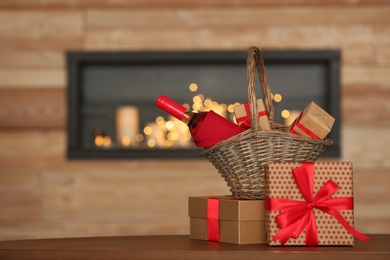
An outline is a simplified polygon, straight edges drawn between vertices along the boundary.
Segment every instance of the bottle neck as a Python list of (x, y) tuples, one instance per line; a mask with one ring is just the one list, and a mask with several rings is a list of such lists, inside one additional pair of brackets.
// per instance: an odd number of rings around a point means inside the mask
[(195, 113), (191, 111), (187, 110), (183, 115), (183, 116), (181, 120), (183, 122), (188, 125), (189, 123), (192, 119)]
[(160, 95), (156, 102), (157, 107), (167, 112), (173, 116), (180, 120), (182, 120), (184, 114), (187, 113), (187, 108), (178, 103), (163, 95)]

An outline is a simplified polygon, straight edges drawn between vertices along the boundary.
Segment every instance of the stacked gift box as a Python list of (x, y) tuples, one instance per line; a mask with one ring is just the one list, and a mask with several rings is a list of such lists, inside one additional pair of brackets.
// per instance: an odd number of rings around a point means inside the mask
[(230, 196), (198, 196), (189, 198), (190, 233), (191, 239), (198, 239), (238, 244), (257, 244), (265, 242), (264, 200), (241, 200), (235, 199)]
[[(265, 196), (264, 200), (234, 198), (228, 195), (224, 196), (202, 196), (189, 198), (190, 238), (195, 239), (207, 240), (223, 243), (246, 244), (259, 244), (266, 243), (271, 246), (285, 246), (304, 245), (308, 246), (327, 245), (354, 245), (354, 236), (364, 241), (368, 239), (353, 228), (354, 211), (353, 206), (353, 167), (351, 162), (269, 162), (266, 167)], [(299, 135), (310, 138), (319, 139), (325, 138), (331, 130), (334, 122), (334, 118), (312, 101), (285, 131), (292, 135)], [(243, 104), (234, 108), (238, 125), (245, 128), (250, 128), (250, 114), (248, 103)], [(259, 126), (265, 131), (270, 129), (267, 115), (265, 111), (263, 102), (260, 98), (256, 103), (259, 108)]]

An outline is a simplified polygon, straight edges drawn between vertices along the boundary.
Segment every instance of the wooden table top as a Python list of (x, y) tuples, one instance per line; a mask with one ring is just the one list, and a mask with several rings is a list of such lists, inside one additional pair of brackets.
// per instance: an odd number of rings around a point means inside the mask
[(357, 240), (354, 246), (334, 246), (306, 247), (302, 246), (294, 247), (271, 247), (265, 244), (257, 245), (239, 245), (190, 239), (188, 235), (146, 236), (103, 237), (70, 238), (0, 241), (0, 258), (9, 260), (16, 259), (48, 259), (52, 260), (63, 259), (70, 259), (74, 260), (81, 259), (149, 259), (197, 259), (221, 259), (225, 260), (236, 259), (274, 259), (293, 260), (314, 259), (319, 260), (323, 259), (342, 260), (352, 259), (356, 260), (361, 259), (367, 260), (378, 259), (390, 260), (390, 234), (370, 235), (371, 239), (367, 244)]

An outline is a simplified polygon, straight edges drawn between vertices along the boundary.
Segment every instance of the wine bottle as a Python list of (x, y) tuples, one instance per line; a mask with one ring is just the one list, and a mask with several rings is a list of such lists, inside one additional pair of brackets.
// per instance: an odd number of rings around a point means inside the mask
[(232, 122), (217, 114), (211, 110), (206, 112), (194, 112), (189, 110), (180, 104), (161, 94), (156, 101), (156, 106), (180, 120), (188, 125), (190, 132), (193, 137), (195, 145), (202, 147), (209, 147), (221, 141), (244, 131), (243, 129)]
[(194, 136), (196, 135), (198, 131), (200, 126), (204, 120), (208, 112), (194, 112), (189, 110), (185, 107), (178, 103), (163, 95), (160, 95), (156, 102), (156, 106), (188, 125), (191, 135)]

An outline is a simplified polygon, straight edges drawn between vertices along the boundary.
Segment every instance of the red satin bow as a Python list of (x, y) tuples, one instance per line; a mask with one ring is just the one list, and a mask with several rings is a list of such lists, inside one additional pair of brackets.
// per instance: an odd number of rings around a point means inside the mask
[(339, 188), (337, 184), (330, 179), (322, 186), (313, 199), (312, 197), (314, 182), (314, 163), (304, 162), (300, 167), (293, 169), (293, 176), (298, 187), (305, 200), (306, 201), (300, 201), (288, 199), (270, 198), (266, 198), (266, 209), (273, 211), (284, 211), (276, 217), (276, 221), (280, 229), (278, 233), (273, 237), (273, 241), (279, 240), (282, 246), (291, 238), (297, 239), (302, 231), (306, 229), (306, 246), (312, 246), (318, 245), (318, 236), (313, 208), (315, 208), (331, 215), (351, 234), (364, 242), (370, 238), (355, 230), (343, 217), (337, 210), (353, 210), (353, 197), (334, 198), (330, 198)]

